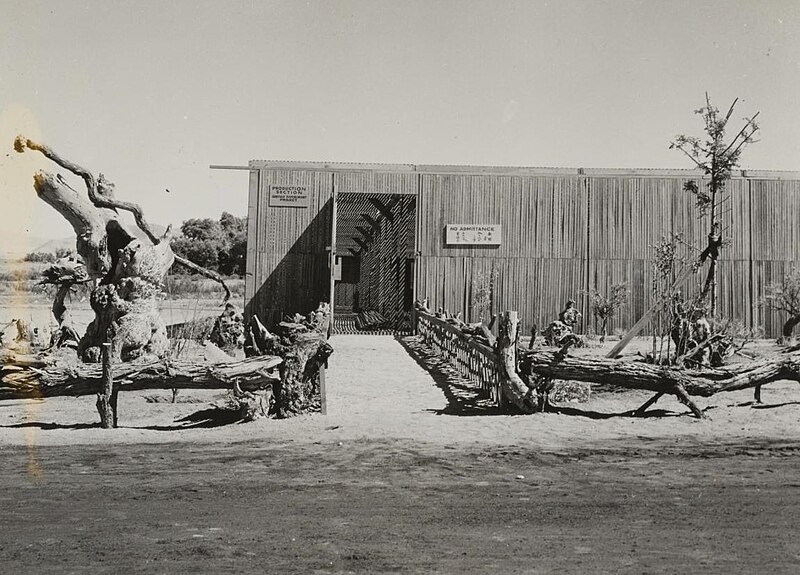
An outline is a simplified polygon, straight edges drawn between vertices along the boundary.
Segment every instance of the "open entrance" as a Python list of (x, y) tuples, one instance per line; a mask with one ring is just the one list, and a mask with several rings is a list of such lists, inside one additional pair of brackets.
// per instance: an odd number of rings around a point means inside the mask
[(414, 195), (362, 193), (341, 193), (336, 196), (335, 258), (333, 299), (334, 309), (334, 333), (410, 332), (413, 300), (416, 199)]

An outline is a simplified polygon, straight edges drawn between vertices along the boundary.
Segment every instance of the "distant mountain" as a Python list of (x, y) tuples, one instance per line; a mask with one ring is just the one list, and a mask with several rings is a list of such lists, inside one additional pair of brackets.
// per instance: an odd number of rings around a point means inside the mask
[(48, 241), (47, 238), (43, 238), (39, 236), (32, 236), (25, 234), (17, 234), (0, 231), (0, 258), (17, 259), (22, 257), (29, 252), (35, 251), (35, 247)]
[[(29, 253), (41, 252), (46, 253), (55, 253), (59, 248), (75, 250), (76, 242), (75, 235), (56, 239), (50, 239), (19, 234), (11, 234), (0, 231), (0, 257), (15, 259), (20, 258)], [(144, 239), (146, 235), (135, 225), (128, 228), (137, 238)], [(157, 224), (149, 224), (156, 235), (162, 235), (166, 228)]]
[(55, 253), (60, 249), (69, 249), (74, 251), (76, 244), (76, 237), (66, 237), (64, 238), (49, 240), (43, 243), (31, 251), (38, 253)]

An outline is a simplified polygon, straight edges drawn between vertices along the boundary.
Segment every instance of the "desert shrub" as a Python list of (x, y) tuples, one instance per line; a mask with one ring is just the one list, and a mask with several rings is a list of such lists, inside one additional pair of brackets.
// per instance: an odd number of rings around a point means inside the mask
[(600, 342), (604, 342), (607, 335), (607, 327), (609, 319), (613, 318), (622, 305), (628, 302), (630, 290), (626, 283), (612, 285), (610, 294), (603, 294), (596, 289), (589, 294), (591, 307), (595, 320), (595, 324), (600, 321)]
[(50, 263), (54, 263), (57, 258), (55, 254), (48, 252), (32, 252), (27, 254), (23, 257), (23, 261), (27, 262)]
[(575, 402), (584, 403), (590, 400), (591, 394), (591, 387), (589, 383), (574, 381), (557, 381), (549, 393), (549, 400), (554, 403)]
[(74, 250), (69, 248), (60, 247), (56, 249), (55, 256), (57, 260), (67, 257), (75, 257), (76, 255)]

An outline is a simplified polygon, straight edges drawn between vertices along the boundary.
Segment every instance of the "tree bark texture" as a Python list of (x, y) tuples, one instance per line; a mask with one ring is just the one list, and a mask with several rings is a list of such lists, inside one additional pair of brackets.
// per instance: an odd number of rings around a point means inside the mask
[(256, 416), (267, 415), (283, 418), (309, 411), (320, 411), (322, 407), (320, 373), (334, 349), (326, 342), (330, 319), (330, 304), (321, 302), (317, 309), (304, 317), (298, 314), (275, 327), (276, 334), (270, 333), (254, 314), (251, 318), (246, 329), (244, 349), (248, 356), (258, 356), (262, 354), (271, 354), (283, 357), (284, 361), (280, 368), (280, 381), (272, 390), (269, 410), (264, 409), (265, 399), (258, 394), (242, 395), (242, 412)]
[[(85, 196), (73, 189), (59, 176), (41, 171), (34, 176), (34, 188), (38, 196), (60, 214), (71, 224), (76, 235), (76, 250), (85, 265), (88, 278), (100, 282), (90, 297), (95, 317), (78, 344), (78, 354), (86, 362), (99, 362), (101, 346), (110, 330), (113, 334), (112, 360), (129, 361), (146, 356), (164, 357), (169, 348), (165, 324), (158, 311), (158, 299), (165, 276), (175, 261), (219, 282), (225, 290), (225, 303), (230, 297), (230, 290), (218, 275), (173, 254), (169, 241), (170, 229), (161, 238), (155, 234), (145, 219), (141, 208), (136, 204), (114, 198), (114, 185), (101, 174), (97, 177), (86, 169), (60, 156), (50, 148), (19, 136), (14, 141), (15, 150), (21, 154), (27, 149), (38, 151), (59, 166), (82, 178), (86, 186)], [(131, 213), (138, 227), (146, 235), (146, 239), (137, 239), (120, 220), (119, 209)]]
[(501, 382), (501, 391), (503, 398), (524, 413), (534, 413), (538, 407), (538, 396), (536, 392), (525, 384), (517, 372), (517, 340), (519, 325), (518, 314), (514, 311), (507, 311), (500, 315), (499, 331), (497, 342), (497, 353), (505, 374)]
[[(159, 241), (146, 224), (137, 206), (111, 199), (114, 186), (101, 177), (97, 179), (88, 171), (59, 157), (46, 147), (18, 138), (14, 145), (20, 153), (26, 148), (38, 150), (58, 164), (83, 177), (87, 183), (88, 195), (84, 196), (68, 186), (61, 177), (43, 171), (34, 175), (34, 189), (39, 197), (58, 212), (71, 224), (76, 235), (76, 251), (85, 264), (88, 277), (100, 282), (91, 295), (91, 306), (96, 315), (78, 344), (78, 355), (86, 362), (99, 362), (101, 357), (101, 346), (110, 330), (115, 334), (111, 358), (116, 361), (129, 361), (147, 355), (162, 357), (168, 349), (165, 324), (158, 311), (158, 298), (164, 278), (174, 260), (168, 241)], [(120, 221), (116, 206), (133, 211), (138, 222), (154, 241), (138, 240)]]
[[(111, 372), (117, 392), (150, 389), (232, 389), (236, 386), (243, 391), (254, 391), (271, 387), (280, 380), (279, 366), (285, 361), (279, 357), (265, 355), (242, 360), (223, 363), (208, 363), (193, 361), (159, 361), (115, 363)], [(0, 400), (62, 396), (81, 396), (99, 393), (103, 387), (102, 368), (99, 364), (66, 364), (30, 356), (21, 356), (11, 353), (4, 353), (0, 382)]]
[(683, 401), (689, 396), (709, 397), (717, 393), (734, 391), (759, 386), (779, 380), (800, 381), (800, 354), (790, 354), (778, 360), (767, 360), (735, 365), (725, 369), (687, 370), (636, 362), (629, 362), (617, 360), (579, 357), (558, 357), (558, 352), (532, 351), (524, 353), (520, 361), (520, 371), (525, 374), (549, 378), (608, 384), (623, 388), (649, 390), (654, 392), (674, 395)]
[(112, 403), (112, 397), (114, 397), (114, 382), (112, 370), (111, 355), (111, 343), (104, 343), (102, 347), (102, 387), (97, 396), (97, 407), (100, 417), (101, 423), (101, 427), (105, 429), (116, 427), (116, 418), (115, 407)]

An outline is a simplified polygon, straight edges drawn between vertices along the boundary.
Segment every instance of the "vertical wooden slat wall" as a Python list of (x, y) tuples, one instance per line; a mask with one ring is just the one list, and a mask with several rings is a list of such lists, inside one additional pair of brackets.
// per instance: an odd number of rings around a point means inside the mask
[[(329, 253), (326, 249), (331, 243), (331, 201), (333, 186), (333, 175), (330, 171), (295, 169), (260, 169), (258, 176), (258, 194), (249, 207), (249, 220), (248, 238), (247, 269), (252, 275), (246, 282), (246, 316), (257, 314), (261, 320), (270, 326), (281, 320), (284, 314), (297, 312), (306, 313), (316, 307), (318, 303), (329, 299)], [(269, 187), (273, 184), (298, 185), (309, 186), (310, 204), (309, 208), (275, 207), (269, 205)], [(252, 237), (256, 242), (250, 243)]]
[[(585, 288), (586, 268), (587, 199), (586, 190), (578, 176), (497, 175), (493, 174), (422, 174), (418, 201), (419, 241), (417, 295), (429, 297), (434, 308), (442, 307), (453, 313), (460, 312), (467, 321), (478, 321), (477, 310), (470, 306), (472, 292), (480, 281), (487, 281), (492, 273), (496, 274), (492, 313), (508, 308), (518, 310), (526, 327), (535, 324), (541, 327), (557, 313), (569, 297), (578, 297)], [(447, 246), (444, 242), (445, 224), (501, 224), (503, 242), (498, 246)]]
[(773, 312), (759, 305), (759, 299), (764, 296), (766, 285), (778, 282), (794, 268), (800, 267), (800, 232), (797, 227), (800, 220), (800, 180), (781, 180), (753, 179), (748, 181), (752, 209), (751, 243), (752, 247), (752, 289), (754, 296), (754, 324), (763, 326), (766, 334), (771, 337), (779, 336), (783, 324), (787, 318), (786, 314)]
[[(249, 230), (247, 297), (249, 310), (266, 310), (270, 316), (317, 304), (312, 301), (327, 289), (327, 254), (324, 250), (330, 241), (330, 210), (325, 210), (331, 191), (417, 195), (416, 297), (429, 297), (434, 308), (443, 307), (469, 321), (478, 321), (472, 295), (479, 279), (497, 274), (492, 312), (516, 308), (528, 329), (534, 323), (541, 329), (554, 318), (569, 297), (576, 299), (590, 322), (585, 293), (596, 287), (605, 292), (615, 283), (628, 282), (632, 289), (631, 300), (609, 328), (627, 330), (651, 304), (652, 246), (670, 233), (682, 233), (688, 245), (703, 246), (708, 232), (695, 207), (693, 196), (682, 189), (688, 179), (701, 179), (695, 172), (649, 172), (540, 170), (475, 168), (441, 169), (405, 166), (394, 170), (356, 167), (263, 167), (251, 180), (249, 220), (257, 226)], [(721, 252), (719, 301), (721, 314), (753, 326), (763, 326), (768, 337), (777, 336), (785, 317), (762, 309), (758, 303), (767, 285), (779, 281), (792, 267), (800, 265), (797, 224), (800, 213), (800, 177), (791, 172), (791, 180), (771, 177), (734, 177), (728, 184), (728, 198), (723, 205), (723, 232), (727, 243)], [(501, 224), (503, 239), (501, 246), (445, 246), (445, 224)], [(268, 208), (269, 183), (306, 184), (314, 190), (312, 209)], [(683, 285), (688, 297), (697, 291), (702, 279), (702, 271)], [(687, 247), (682, 254), (691, 260), (698, 255)]]
[(415, 195), (417, 191), (417, 173), (412, 171), (394, 172), (386, 172), (370, 170), (362, 170), (355, 169), (346, 171), (340, 171), (333, 174), (337, 193), (368, 193), (391, 194), (410, 194)]

